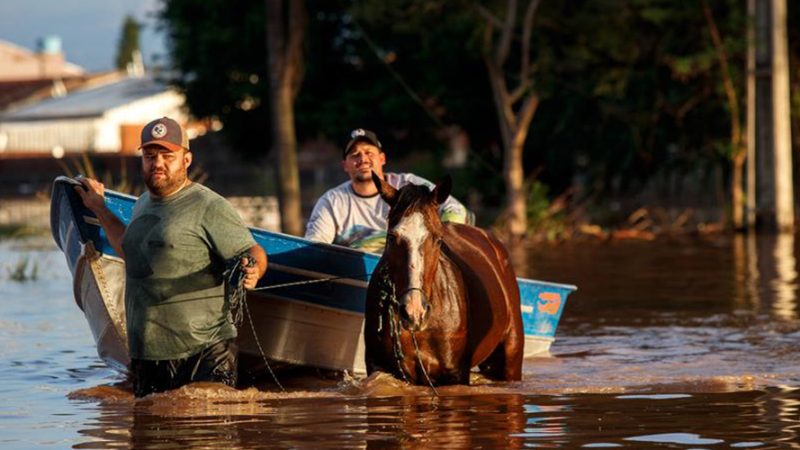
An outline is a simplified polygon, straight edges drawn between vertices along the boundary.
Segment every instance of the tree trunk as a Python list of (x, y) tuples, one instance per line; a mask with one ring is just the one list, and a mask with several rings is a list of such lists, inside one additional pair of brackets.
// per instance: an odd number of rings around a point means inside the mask
[(301, 0), (288, 0), (289, 8), (288, 21), (285, 25), (283, 9), (283, 0), (266, 0), (266, 17), (267, 58), (270, 81), (269, 89), (270, 101), (270, 117), (273, 134), (273, 150), (277, 156), (278, 166), (278, 193), (282, 232), (297, 235), (303, 235), (299, 173), (297, 162), (297, 146), (293, 106), (302, 75), (302, 64), (301, 53), (304, 36), (304, 12)]
[(506, 192), (506, 207), (507, 221), (506, 225), (509, 232), (512, 236), (517, 237), (523, 236), (527, 230), (526, 199), (524, 185), (524, 171), (522, 165), (522, 160), (523, 146), (516, 146), (512, 148), (505, 149), (504, 173)]
[(789, 64), (787, 22), (787, 0), (773, 0), (772, 7), (772, 98), (774, 133), (775, 194), (776, 222), (778, 230), (782, 232), (789, 232), (794, 230), (794, 212), (790, 109)]
[(747, 38), (746, 65), (746, 89), (747, 93), (746, 130), (746, 136), (747, 190), (747, 197), (746, 202), (747, 206), (746, 223), (748, 231), (755, 231), (757, 214), (756, 207), (757, 203), (756, 184), (756, 135), (756, 69), (756, 35), (754, 19), (756, 14), (756, 0), (747, 0), (747, 17), (748, 17), (746, 34)]
[(745, 229), (745, 218), (744, 209), (745, 199), (743, 187), (744, 179), (744, 172), (746, 157), (746, 152), (741, 152), (733, 157), (732, 164), (731, 192), (732, 210), (732, 221), (734, 229), (739, 230)]
[[(527, 230), (527, 211), (523, 157), (524, 149), (530, 125), (539, 103), (539, 95), (533, 87), (533, 69), (529, 59), (530, 43), (534, 17), (541, 0), (529, 0), (522, 22), (522, 36), (518, 85), (513, 91), (509, 90), (504, 66), (509, 55), (516, 27), (517, 10), (517, 0), (508, 0), (503, 20), (498, 19), (480, 5), (475, 5), (479, 12), (487, 19), (484, 40), (484, 59), (489, 77), (504, 149), (504, 159), (503, 174), (506, 190), (505, 227), (512, 239), (522, 238)], [(519, 103), (519, 108), (515, 111), (514, 105)], [(499, 31), (495, 39), (495, 29)]]
[(789, 97), (788, 54), (786, 4), (786, 0), (756, 0), (754, 4), (755, 42), (755, 61), (757, 72), (755, 91), (755, 110), (756, 198), (756, 216), (758, 228), (763, 231), (773, 232), (792, 231), (794, 226), (791, 139)]
[(731, 188), (732, 225), (735, 230), (742, 230), (744, 225), (743, 169), (746, 156), (746, 148), (743, 144), (742, 127), (740, 114), (739, 99), (730, 72), (727, 53), (711, 10), (706, 0), (701, 0), (704, 13), (720, 67), (724, 89), (728, 105), (730, 117), (730, 138), (731, 154), (730, 158), (732, 167)]

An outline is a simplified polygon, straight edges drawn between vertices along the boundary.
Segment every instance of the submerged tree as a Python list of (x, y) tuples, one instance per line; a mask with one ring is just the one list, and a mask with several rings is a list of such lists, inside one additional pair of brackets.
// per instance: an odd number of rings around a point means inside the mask
[(288, 16), (284, 15), (283, 1), (233, 0), (211, 0), (200, 2), (192, 0), (166, 0), (161, 13), (162, 24), (166, 27), (172, 62), (176, 70), (173, 83), (185, 92), (189, 108), (194, 116), (200, 118), (217, 118), (224, 124), (223, 131), (237, 152), (249, 159), (261, 159), (274, 147), (278, 164), (278, 192), (283, 231), (293, 234), (302, 234), (302, 224), (293, 103), (298, 92), (303, 71), (302, 50), (305, 32), (305, 14), (301, 0), (289, 0)]
[[(277, 152), (280, 209), (283, 231), (291, 234), (302, 235), (301, 203), (299, 174), (297, 162), (297, 141), (295, 128), (294, 103), (303, 79), (303, 56), (302, 49), (305, 35), (306, 15), (303, 0), (266, 0), (267, 62), (269, 74), (269, 92), (273, 138), (273, 146)], [(284, 14), (284, 2), (288, 7), (288, 14)]]
[(731, 216), (732, 224), (735, 229), (742, 229), (744, 225), (744, 167), (747, 154), (747, 149), (743, 130), (739, 91), (736, 86), (733, 72), (730, 66), (728, 52), (711, 8), (706, 0), (701, 0), (702, 9), (708, 28), (709, 35), (713, 44), (714, 51), (719, 64), (720, 76), (728, 108), (730, 124), (730, 140), (731, 180)]
[[(527, 229), (525, 178), (523, 163), (523, 153), (531, 123), (540, 101), (540, 96), (536, 88), (534, 76), (536, 66), (531, 60), (531, 42), (535, 16), (541, 0), (529, 0), (521, 17), (517, 0), (508, 0), (500, 15), (496, 15), (479, 4), (475, 6), (485, 18), (485, 29), (483, 43), (483, 56), (488, 72), (504, 149), (503, 166), (503, 174), (506, 190), (506, 228), (513, 237), (522, 237)], [(518, 48), (516, 65), (510, 65), (509, 60), (514, 48)], [(512, 47), (514, 41), (519, 41), (518, 47)]]

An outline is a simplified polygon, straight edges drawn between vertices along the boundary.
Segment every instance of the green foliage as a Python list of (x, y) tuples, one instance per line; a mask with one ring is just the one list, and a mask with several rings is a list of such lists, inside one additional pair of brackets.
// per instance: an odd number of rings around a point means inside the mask
[(4, 225), (0, 225), (0, 240), (9, 239), (19, 239), (47, 234), (47, 229), (40, 228), (25, 224), (6, 224)]
[(254, 158), (267, 153), (270, 133), (268, 122), (268, 78), (266, 70), (265, 8), (263, 1), (249, 0), (209, 0), (200, 2), (193, 0), (166, 0), (160, 13), (160, 23), (166, 33), (174, 77), (171, 81), (186, 94), (188, 108), (194, 116), (200, 118), (218, 118), (224, 125), (224, 132), (234, 147), (243, 154)]
[(116, 69), (125, 70), (128, 64), (132, 62), (134, 53), (140, 50), (139, 36), (141, 25), (135, 21), (132, 16), (126, 15), (123, 24), (120, 37), (118, 41), (117, 55), (115, 62)]
[(548, 195), (549, 187), (535, 179), (528, 182), (528, 192), (526, 202), (526, 215), (528, 231), (533, 235), (543, 236), (548, 241), (556, 241), (566, 228), (564, 214), (563, 210), (549, 200)]
[(541, 225), (547, 216), (550, 205), (550, 202), (547, 196), (549, 188), (538, 180), (533, 180), (529, 185), (526, 205), (527, 215), (527, 220), (529, 227), (536, 228)]
[(20, 282), (34, 281), (38, 279), (38, 262), (34, 261), (32, 263), (28, 255), (20, 259), (14, 266), (8, 269), (8, 275), (10, 280)]
[[(558, 196), (578, 178), (594, 194), (625, 195), (658, 175), (696, 173), (699, 167), (712, 173), (729, 157), (731, 111), (726, 102), (720, 68), (700, 1), (646, 0), (578, 0), (564, 2), (542, 1), (534, 25), (530, 58), (536, 66), (536, 88), (542, 99), (532, 124), (524, 155), (525, 173), (537, 172), (536, 205), (548, 196), (537, 190), (546, 185), (551, 196)], [(306, 49), (306, 75), (294, 108), (299, 139), (324, 137), (342, 145), (350, 128), (373, 128), (381, 137), (391, 160), (413, 152), (426, 152), (437, 165), (443, 144), (442, 129), (456, 124), (468, 132), (471, 150), (469, 180), (480, 180), (479, 191), (486, 205), (500, 203), (502, 194), (500, 140), (495, 109), (482, 56), (485, 19), (471, 2), (464, 0), (306, 0), (309, 16)], [(190, 111), (197, 117), (218, 117), (236, 149), (251, 156), (266, 154), (269, 140), (264, 7), (260, 0), (166, 0), (160, 17), (168, 36), (176, 84), (187, 93)], [(744, 112), (745, 3), (732, 0), (709, 1), (727, 53), (732, 77)], [(800, 54), (800, 28), (791, 25), (800, 19), (800, 7), (789, 2), (792, 55)], [(499, 16), (507, 2), (490, 0), (479, 4)], [(509, 77), (515, 77), (519, 62), (509, 59)], [(800, 84), (800, 70), (792, 71), (794, 92)], [(795, 96), (794, 111), (800, 110), (800, 97)], [(795, 69), (800, 58), (791, 58)], [(429, 173), (441, 173), (436, 166)]]

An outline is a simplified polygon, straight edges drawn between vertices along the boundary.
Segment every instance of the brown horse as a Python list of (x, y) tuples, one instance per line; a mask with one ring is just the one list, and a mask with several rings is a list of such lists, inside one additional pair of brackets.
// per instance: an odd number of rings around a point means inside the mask
[(365, 316), (365, 360), (368, 373), (382, 371), (416, 384), (469, 384), (469, 370), (477, 365), (486, 377), (501, 380), (520, 380), (524, 341), (519, 289), (506, 251), (499, 241), (482, 230), (468, 225), (441, 222), (437, 207), (449, 197), (451, 182), (448, 176), (432, 190), (424, 186), (409, 184), (397, 190), (373, 174), (373, 180), (381, 196), (390, 206), (386, 247), (369, 283)]

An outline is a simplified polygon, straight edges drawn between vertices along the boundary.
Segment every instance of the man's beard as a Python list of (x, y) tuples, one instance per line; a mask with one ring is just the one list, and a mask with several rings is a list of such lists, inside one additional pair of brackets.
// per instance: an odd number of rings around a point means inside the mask
[(171, 175), (169, 172), (163, 171), (159, 173), (164, 174), (163, 178), (155, 180), (155, 172), (143, 173), (143, 177), (148, 190), (154, 195), (158, 197), (164, 197), (176, 191), (185, 183), (186, 179), (185, 172), (179, 171)]
[(355, 177), (357, 181), (362, 182), (372, 182), (372, 171), (368, 172), (358, 172)]

